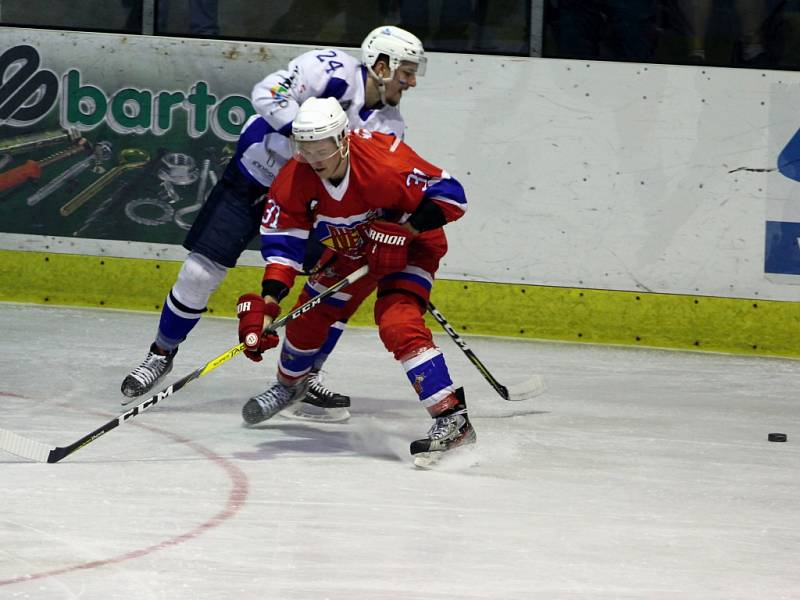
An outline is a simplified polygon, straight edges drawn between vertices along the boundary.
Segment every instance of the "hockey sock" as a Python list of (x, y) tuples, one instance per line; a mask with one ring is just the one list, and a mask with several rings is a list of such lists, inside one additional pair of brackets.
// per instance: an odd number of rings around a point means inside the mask
[(314, 357), (313, 364), (313, 369), (320, 370), (338, 342), (346, 326), (346, 322), (342, 321), (338, 321), (333, 323), (329, 329), (328, 336), (323, 345), (318, 351)]
[(428, 411), (431, 416), (436, 416), (458, 404), (458, 400), (454, 394), (455, 389), (442, 354), (437, 348), (429, 348), (402, 361), (407, 376), (422, 404)]
[(174, 290), (171, 290), (163, 306), (155, 342), (158, 347), (164, 350), (171, 351), (181, 343), (200, 320), (202, 314), (206, 309), (193, 309), (183, 304), (174, 297)]
[(314, 348), (306, 350), (299, 349), (291, 344), (288, 339), (284, 339), (280, 354), (278, 365), (278, 380), (286, 385), (292, 385), (311, 371), (315, 357), (320, 350), (319, 348)]
[(161, 349), (171, 351), (181, 343), (199, 321), (202, 313), (206, 311), (208, 300), (227, 273), (227, 268), (196, 252), (191, 252), (183, 264), (176, 281), (164, 303), (155, 342)]

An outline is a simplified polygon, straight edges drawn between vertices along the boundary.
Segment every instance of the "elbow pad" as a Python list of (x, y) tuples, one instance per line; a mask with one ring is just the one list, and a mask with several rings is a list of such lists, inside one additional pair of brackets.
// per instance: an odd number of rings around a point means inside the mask
[(427, 231), (439, 228), (443, 226), (448, 222), (440, 206), (435, 202), (429, 198), (425, 198), (420, 204), (408, 220), (410, 224), (416, 231), (421, 232)]
[(275, 280), (268, 280), (262, 280), (262, 289), (261, 293), (262, 297), (271, 296), (281, 301), (289, 292), (289, 288), (282, 282)]

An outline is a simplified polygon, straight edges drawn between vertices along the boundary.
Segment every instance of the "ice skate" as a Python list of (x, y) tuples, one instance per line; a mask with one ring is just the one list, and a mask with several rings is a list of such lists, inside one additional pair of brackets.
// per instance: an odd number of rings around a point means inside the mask
[(323, 384), (323, 379), (322, 372), (318, 370), (312, 370), (309, 374), (308, 378), (309, 382), (309, 387), (303, 402), (312, 405), (323, 408), (345, 408), (350, 406), (350, 397), (330, 390)]
[(308, 377), (295, 385), (290, 387), (278, 382), (263, 392), (249, 399), (242, 409), (242, 417), (247, 424), (256, 424), (272, 417), (282, 410), (301, 400), (306, 394), (308, 387)]
[[(140, 396), (152, 389), (154, 385), (169, 373), (172, 369), (174, 356), (177, 352), (177, 348), (165, 355), (160, 353), (156, 345), (152, 344), (144, 361), (126, 376), (121, 385), (121, 392), (130, 399)], [(123, 400), (123, 405), (128, 403), (132, 400)]]
[(447, 452), (464, 445), (476, 443), (476, 434), (468, 417), (463, 388), (459, 388), (455, 392), (459, 402), (456, 406), (436, 417), (426, 437), (412, 442), (410, 448), (416, 467), (427, 468), (438, 462)]
[(309, 388), (302, 402), (296, 403), (281, 411), (280, 416), (297, 420), (324, 423), (343, 423), (349, 421), (350, 413), (347, 408), (350, 404), (350, 397), (329, 390), (322, 382), (322, 372), (313, 369), (309, 375)]

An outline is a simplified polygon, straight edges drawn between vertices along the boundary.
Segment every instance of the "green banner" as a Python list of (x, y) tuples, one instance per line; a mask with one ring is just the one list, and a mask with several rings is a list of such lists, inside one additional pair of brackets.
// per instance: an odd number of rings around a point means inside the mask
[(240, 129), (254, 111), (248, 96), (254, 83), (283, 64), (285, 52), (267, 53), (262, 45), (93, 34), (35, 32), (2, 28), (4, 41), (0, 49), (0, 231), (10, 233), (180, 244), (200, 207), (233, 154)]

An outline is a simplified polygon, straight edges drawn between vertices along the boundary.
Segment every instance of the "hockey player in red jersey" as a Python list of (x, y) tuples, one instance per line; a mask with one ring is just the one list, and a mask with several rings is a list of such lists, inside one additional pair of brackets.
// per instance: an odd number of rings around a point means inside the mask
[(277, 334), (259, 335), (280, 313), (279, 302), (286, 296), (301, 268), (304, 246), (311, 230), (327, 247), (319, 263), (325, 266), (310, 277), (297, 302), (297, 306), (366, 263), (370, 273), (287, 325), (278, 363), (277, 383), (245, 404), (242, 413), (246, 423), (255, 425), (303, 398), (314, 355), (326, 339), (330, 324), (351, 316), (366, 297), (378, 288), (374, 316), (384, 345), (402, 365), (421, 402), (435, 420), (427, 436), (410, 444), (418, 464), (440, 451), (475, 441), (475, 432), (468, 418), (463, 389), (454, 387), (441, 352), (435, 345), (423, 318), (437, 268), (448, 247), (442, 226), (464, 215), (466, 200), (462, 186), (449, 174), (419, 157), (409, 146), (393, 136), (361, 130), (348, 133), (346, 115), (334, 99), (310, 98), (303, 103), (292, 124), (295, 154), (279, 174), (270, 190), (261, 227), (262, 254), (266, 261), (261, 294), (244, 294), (238, 301), (239, 339), (247, 345), (246, 355), (257, 362), (265, 350), (279, 345)]

